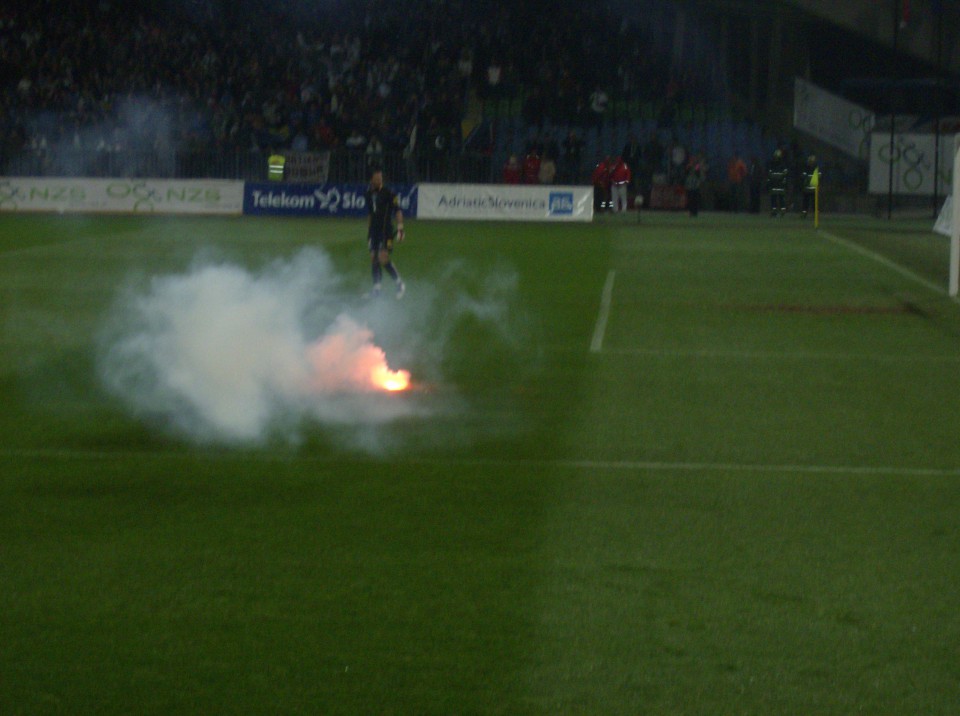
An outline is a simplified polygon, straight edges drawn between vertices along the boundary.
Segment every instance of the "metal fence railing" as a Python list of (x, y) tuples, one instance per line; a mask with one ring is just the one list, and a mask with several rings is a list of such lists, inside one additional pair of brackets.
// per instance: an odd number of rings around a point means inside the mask
[[(54, 177), (198, 178), (266, 181), (268, 152), (240, 150), (132, 150), (108, 151), (68, 149), (55, 151), (25, 151), (0, 154), (0, 174), (10, 176)], [(497, 180), (498, 172), (490, 156), (482, 153), (424, 153), (414, 156), (404, 156), (402, 152), (390, 151), (370, 158), (363, 151), (340, 148), (332, 151), (330, 156), (328, 181), (336, 183), (363, 182), (367, 180), (371, 166), (375, 163), (382, 168), (390, 181), (413, 183), (426, 181), (461, 183), (489, 183)]]

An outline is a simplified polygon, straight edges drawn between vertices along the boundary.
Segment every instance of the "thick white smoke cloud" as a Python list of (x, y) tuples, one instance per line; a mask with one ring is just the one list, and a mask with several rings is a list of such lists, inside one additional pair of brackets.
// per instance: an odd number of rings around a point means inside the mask
[[(200, 443), (261, 444), (269, 441), (298, 442), (309, 430), (324, 429), (353, 448), (380, 450), (384, 429), (402, 419), (419, 420), (463, 407), (454, 389), (432, 390), (442, 378), (448, 341), (465, 319), (505, 334), (511, 332), (508, 304), (516, 287), (516, 276), (507, 270), (470, 285), (461, 267), (451, 266), (435, 285), (421, 283), (400, 303), (388, 295), (376, 301), (361, 301), (344, 292), (329, 257), (313, 248), (255, 271), (224, 261), (196, 260), (186, 272), (132, 280), (120, 293), (102, 335), (98, 367), (103, 384), (141, 420)], [(408, 368), (413, 372), (413, 389), (395, 394), (371, 385), (371, 372)]]
[(288, 262), (275, 262), (257, 274), (233, 264), (200, 262), (185, 273), (151, 278), (146, 286), (125, 288), (104, 334), (99, 368), (104, 384), (140, 417), (159, 422), (182, 434), (203, 442), (260, 442), (277, 434), (290, 439), (305, 419), (312, 418), (321, 422), (375, 424), (418, 413), (416, 396), (389, 394), (374, 388), (361, 374), (386, 355), (373, 342), (373, 333), (359, 321), (339, 312), (336, 276), (326, 255), (313, 250), (303, 252)]

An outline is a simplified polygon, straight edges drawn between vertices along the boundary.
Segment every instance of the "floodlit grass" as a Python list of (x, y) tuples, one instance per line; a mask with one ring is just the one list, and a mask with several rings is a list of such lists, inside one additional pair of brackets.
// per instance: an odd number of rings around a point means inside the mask
[[(307, 424), (297, 444), (198, 445), (132, 417), (99, 383), (98, 338), (120, 287), (134, 278), (183, 271), (200, 255), (255, 268), (313, 245), (326, 250), (351, 296), (366, 291), (369, 275), (360, 221), (0, 216), (0, 714), (184, 713), (425, 714), (954, 714), (960, 701), (960, 615), (960, 306), (924, 284), (789, 219), (649, 215), (578, 226), (412, 222), (396, 258), (407, 282), (410, 310), (457, 265), (478, 277), (515, 272), (509, 337), (467, 320), (448, 336), (437, 395), (456, 394), (455, 408), (382, 427), (390, 451), (380, 455), (343, 444), (342, 430)], [(927, 282), (946, 285), (945, 244), (919, 226), (826, 217), (823, 230), (896, 261)], [(604, 281), (615, 272), (609, 320), (599, 352), (590, 352)], [(392, 334), (385, 342), (389, 353), (415, 356), (419, 348)]]

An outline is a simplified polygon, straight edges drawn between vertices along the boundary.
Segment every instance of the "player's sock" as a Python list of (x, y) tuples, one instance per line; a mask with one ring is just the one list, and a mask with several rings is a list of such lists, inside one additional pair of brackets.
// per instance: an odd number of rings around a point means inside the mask
[(382, 275), (382, 268), (379, 262), (372, 262), (372, 277), (374, 285), (378, 285), (381, 283)]
[(400, 280), (399, 274), (397, 270), (390, 260), (390, 262), (385, 263), (384, 267), (388, 273), (395, 282), (399, 282)]

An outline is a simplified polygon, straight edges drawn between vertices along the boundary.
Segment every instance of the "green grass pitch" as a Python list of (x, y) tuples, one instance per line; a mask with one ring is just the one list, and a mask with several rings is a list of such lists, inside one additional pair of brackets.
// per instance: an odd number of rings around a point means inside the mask
[[(0, 714), (956, 714), (960, 700), (960, 308), (936, 288), (946, 285), (946, 244), (924, 224), (826, 218), (820, 233), (798, 220), (648, 215), (575, 226), (410, 222), (397, 258), (413, 310), (421, 287), (439, 284), (448, 265), (467, 265), (474, 276), (515, 272), (510, 339), (466, 323), (449, 336), (438, 393), (456, 392), (456, 410), (400, 420), (382, 428), (392, 450), (383, 456), (344, 446), (335, 431), (307, 423), (298, 444), (198, 445), (135, 418), (103, 390), (97, 375), (97, 335), (126, 277), (180, 272), (202, 251), (251, 268), (310, 246), (321, 246), (358, 297), (369, 283), (362, 222), (202, 218), (2, 216), (0, 228)], [(387, 354), (418, 350), (392, 335)]]

